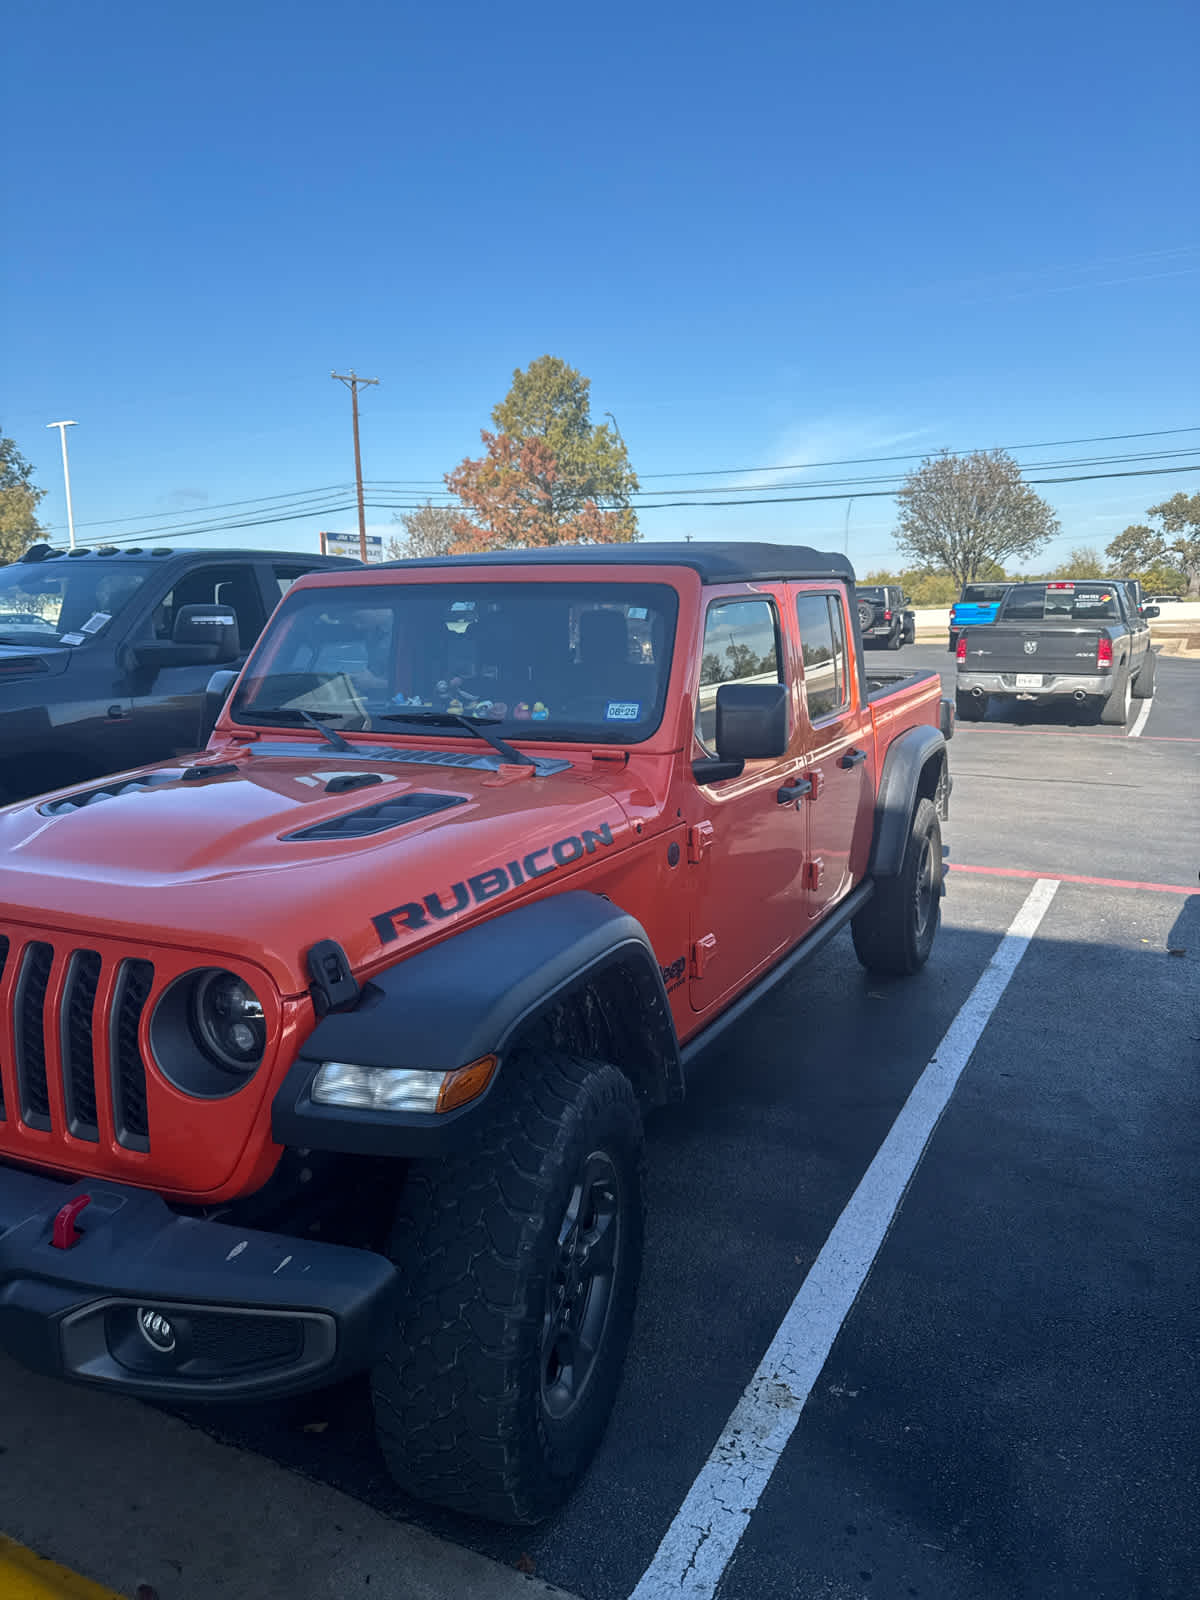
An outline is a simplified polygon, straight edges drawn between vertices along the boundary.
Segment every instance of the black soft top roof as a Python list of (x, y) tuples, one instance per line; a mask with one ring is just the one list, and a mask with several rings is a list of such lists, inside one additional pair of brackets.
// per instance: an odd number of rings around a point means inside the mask
[(854, 582), (853, 566), (845, 556), (834, 552), (821, 552), (806, 546), (742, 542), (640, 542), (629, 544), (570, 546), (487, 552), (477, 554), (419, 558), (373, 566), (372, 571), (439, 567), (454, 568), (488, 566), (683, 566), (696, 572), (705, 583), (834, 578)]

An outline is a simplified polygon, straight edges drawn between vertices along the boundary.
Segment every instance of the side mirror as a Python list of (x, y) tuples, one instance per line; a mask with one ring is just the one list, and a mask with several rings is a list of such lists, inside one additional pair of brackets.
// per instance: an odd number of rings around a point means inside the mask
[(1160, 616), (1160, 608), (1156, 605), (1144, 605), (1141, 609), (1141, 615), (1148, 620)]
[(784, 755), (788, 744), (787, 685), (776, 683), (723, 683), (717, 690), (715, 740), (718, 757), (722, 762), (772, 758)]
[(240, 642), (237, 618), (231, 607), (205, 604), (194, 604), (180, 607), (175, 617), (171, 641), (177, 645), (212, 649), (214, 653), (211, 658), (215, 662), (236, 660), (240, 652)]
[(237, 660), (240, 654), (240, 640), (237, 619), (231, 607), (198, 604), (181, 607), (175, 617), (172, 640), (168, 641), (156, 640), (131, 646), (139, 666), (155, 669), (174, 666), (214, 665)]
[(206, 746), (219, 716), (239, 674), (236, 670), (222, 669), (212, 674), (207, 684), (201, 713), (200, 726), (198, 732), (198, 749)]

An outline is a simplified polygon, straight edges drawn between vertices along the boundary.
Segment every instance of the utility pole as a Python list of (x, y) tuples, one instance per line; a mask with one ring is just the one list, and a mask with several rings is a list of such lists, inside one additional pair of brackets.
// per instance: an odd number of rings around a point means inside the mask
[(75, 535), (69, 473), (68, 451), (66, 437), (66, 429), (77, 424), (72, 420), (65, 420), (45, 425), (49, 428), (57, 428), (60, 432), (69, 538), (69, 548), (73, 550), (75, 546)]
[(347, 376), (331, 372), (332, 378), (345, 384), (350, 390), (352, 397), (352, 411), (358, 515), (360, 543), (360, 556), (363, 563), (367, 563), (366, 529), (359, 431), (358, 387), (376, 385), (380, 382), (377, 378), (367, 379), (359, 378), (352, 368)]

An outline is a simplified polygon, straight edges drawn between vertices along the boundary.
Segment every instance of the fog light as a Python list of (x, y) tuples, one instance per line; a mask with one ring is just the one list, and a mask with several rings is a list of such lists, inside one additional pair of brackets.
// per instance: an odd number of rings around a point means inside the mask
[(462, 1068), (447, 1072), (419, 1069), (368, 1067), (346, 1062), (324, 1062), (313, 1080), (310, 1097), (316, 1104), (389, 1112), (432, 1112), (452, 1110), (478, 1097), (489, 1084), (496, 1066), (496, 1056), (487, 1056)]
[(139, 1307), (136, 1313), (137, 1325), (142, 1336), (150, 1347), (158, 1354), (170, 1354), (176, 1347), (176, 1336), (174, 1326), (166, 1316), (152, 1308)]

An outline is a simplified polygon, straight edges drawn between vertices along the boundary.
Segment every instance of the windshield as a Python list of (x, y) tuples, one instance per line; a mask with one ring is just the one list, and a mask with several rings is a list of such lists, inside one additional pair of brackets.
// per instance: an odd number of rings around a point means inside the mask
[[(439, 583), (315, 589), (291, 593), (268, 630), (230, 711), (237, 723), (278, 725), (284, 714), (303, 727), (302, 711), (346, 732), (367, 730), (420, 737), (422, 726), (388, 719), (403, 715), (466, 714), (495, 720), (497, 734), (551, 741), (635, 743), (650, 736), (662, 718), (677, 610), (676, 592), (665, 585), (625, 583)], [(454, 729), (430, 727), (435, 736), (453, 735)]]
[(65, 635), (70, 643), (82, 643), (88, 636), (100, 633), (140, 588), (150, 569), (148, 565), (113, 556), (112, 565), (89, 558), (60, 558), (44, 563), (14, 562), (0, 569), (0, 643), (55, 643)]
[(1004, 614), (1008, 620), (1044, 620), (1101, 621), (1120, 620), (1121, 614), (1114, 585), (1096, 584), (1049, 583), (1016, 586), (1011, 591)]
[(995, 603), (1002, 600), (1011, 585), (1003, 584), (970, 584), (964, 587), (961, 598), (962, 602), (973, 603)]

